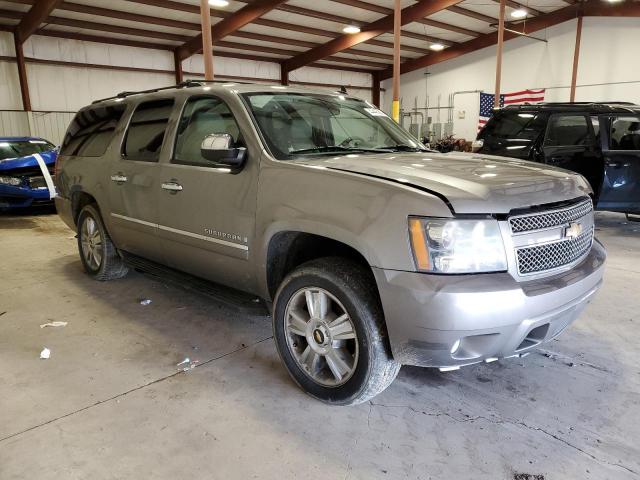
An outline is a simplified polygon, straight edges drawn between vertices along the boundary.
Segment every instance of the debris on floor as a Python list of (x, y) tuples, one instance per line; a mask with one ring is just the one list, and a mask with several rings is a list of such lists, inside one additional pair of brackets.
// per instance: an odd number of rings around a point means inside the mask
[(146, 306), (152, 303), (152, 300), (150, 299), (141, 299), (139, 303), (144, 306)]
[(190, 358), (188, 357), (186, 358), (182, 361), (175, 365), (178, 366), (179, 366), (190, 363)]
[(7, 313), (6, 311), (2, 311), (4, 312), (0, 312), (0, 316), (1, 316)]
[(40, 359), (49, 359), (51, 354), (51, 350), (45, 347), (41, 352), (40, 355)]
[(199, 362), (198, 360), (193, 360), (193, 361), (188, 357), (187, 357), (182, 361), (175, 365), (179, 367), (185, 365), (182, 369), (183, 373), (191, 370), (196, 367)]
[(64, 327), (68, 325), (68, 322), (60, 321), (54, 321), (49, 323), (41, 324), (40, 327), (41, 329), (47, 327)]

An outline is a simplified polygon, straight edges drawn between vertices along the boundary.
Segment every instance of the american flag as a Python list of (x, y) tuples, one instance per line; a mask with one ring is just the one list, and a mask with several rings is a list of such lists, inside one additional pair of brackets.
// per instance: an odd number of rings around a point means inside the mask
[[(526, 89), (528, 90), (502, 94), (500, 96), (500, 109), (507, 105), (531, 103), (538, 103), (544, 101), (545, 93), (545, 89), (535, 90)], [(484, 127), (491, 116), (494, 108), (494, 94), (484, 93), (480, 93), (480, 104), (478, 130)]]

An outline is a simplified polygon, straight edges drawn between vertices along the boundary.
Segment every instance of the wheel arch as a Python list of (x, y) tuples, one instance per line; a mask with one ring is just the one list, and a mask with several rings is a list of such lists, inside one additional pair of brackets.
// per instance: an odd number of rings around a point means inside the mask
[(79, 215), (83, 208), (87, 205), (91, 204), (95, 204), (99, 212), (100, 210), (96, 198), (92, 195), (86, 192), (81, 190), (76, 190), (71, 195), (71, 209), (73, 221), (74, 225), (77, 225)]
[[(298, 266), (311, 260), (326, 257), (338, 257), (347, 258), (364, 266), (370, 271), (371, 263), (357, 247), (341, 240), (326, 235), (298, 230), (284, 230), (273, 234), (269, 239), (265, 254), (265, 262), (266, 288), (269, 298), (273, 299), (278, 288), (284, 278)], [(378, 290), (372, 271), (371, 280)]]

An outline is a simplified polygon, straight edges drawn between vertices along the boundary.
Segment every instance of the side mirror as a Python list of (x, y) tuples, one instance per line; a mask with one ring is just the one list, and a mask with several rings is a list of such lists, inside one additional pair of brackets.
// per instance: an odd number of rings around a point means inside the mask
[(228, 165), (234, 167), (240, 167), (245, 161), (247, 152), (246, 148), (241, 147), (237, 148), (233, 148), (234, 140), (230, 134), (222, 133), (220, 134), (210, 134), (205, 137), (201, 144), (201, 153), (202, 157), (211, 162)]

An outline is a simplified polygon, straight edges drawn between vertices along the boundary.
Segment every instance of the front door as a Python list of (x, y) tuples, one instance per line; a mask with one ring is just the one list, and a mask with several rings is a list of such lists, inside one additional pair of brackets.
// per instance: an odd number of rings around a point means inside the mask
[[(160, 167), (159, 222), (159, 233), (167, 263), (174, 268), (220, 283), (251, 292), (255, 287), (254, 271), (248, 262), (254, 234), (257, 187), (260, 153), (255, 143), (247, 142), (229, 105), (219, 97), (197, 95), (187, 99), (177, 126), (171, 158)], [(233, 169), (226, 165), (212, 163), (201, 155), (201, 142), (209, 134), (228, 134), (232, 136), (236, 147), (248, 147), (247, 159), (242, 167)]]
[(124, 137), (121, 154), (110, 166), (110, 199), (111, 209), (109, 221), (111, 226), (110, 231), (116, 245), (123, 250), (156, 261), (163, 261), (162, 252), (157, 234), (158, 206), (156, 201), (157, 191), (160, 187), (159, 176), (160, 167), (159, 160), (169, 119), (174, 103), (172, 99), (145, 102), (138, 105), (133, 114)]
[(581, 114), (555, 114), (550, 117), (548, 124), (542, 149), (545, 163), (579, 173), (588, 180), (597, 197), (601, 189), (603, 177), (603, 163), (600, 148), (596, 140), (596, 134), (589, 116)]
[(603, 135), (603, 151), (605, 166), (605, 177), (598, 207), (602, 209), (633, 213), (640, 213), (640, 115), (621, 115), (608, 118), (607, 123), (606, 135)]

